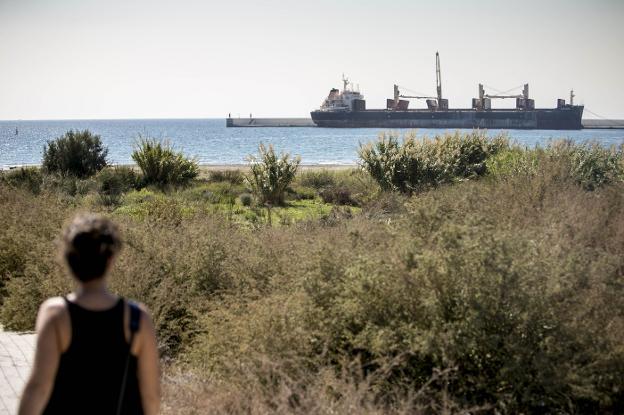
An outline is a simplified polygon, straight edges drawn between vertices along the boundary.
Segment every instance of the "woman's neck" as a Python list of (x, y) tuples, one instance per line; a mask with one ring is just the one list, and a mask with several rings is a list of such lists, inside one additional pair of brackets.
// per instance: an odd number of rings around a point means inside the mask
[(80, 296), (83, 295), (91, 295), (104, 294), (108, 293), (107, 285), (103, 277), (98, 279), (79, 283), (76, 289), (76, 295)]
[(107, 308), (114, 304), (117, 300), (119, 298), (108, 290), (105, 278), (100, 278), (98, 279), (86, 282), (79, 282), (74, 292), (69, 296), (70, 300), (77, 302), (80, 305), (89, 308)]

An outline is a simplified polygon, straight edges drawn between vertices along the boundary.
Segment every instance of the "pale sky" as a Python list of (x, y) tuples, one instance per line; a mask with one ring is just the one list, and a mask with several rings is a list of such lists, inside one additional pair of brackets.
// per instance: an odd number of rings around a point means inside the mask
[[(227, 1), (157, 0), (0, 0), (0, 119), (215, 118), (236, 115), (309, 117), (309, 111), (317, 108), (331, 87), (342, 87), (341, 77), (344, 72), (364, 93), (368, 108), (383, 108), (394, 83), (424, 94), (435, 94), (435, 51), (441, 52), (443, 92), (451, 107), (468, 108), (480, 82), (503, 91), (527, 82), (537, 107), (554, 107), (558, 97), (569, 99), (569, 89), (574, 88), (577, 102), (585, 104), (587, 109), (604, 117), (624, 119), (624, 0), (490, 0), (485, 1), (357, 0), (231, 0)], [(494, 102), (493, 107), (513, 106), (512, 100)], [(425, 107), (423, 102), (413, 102), (410, 106)]]

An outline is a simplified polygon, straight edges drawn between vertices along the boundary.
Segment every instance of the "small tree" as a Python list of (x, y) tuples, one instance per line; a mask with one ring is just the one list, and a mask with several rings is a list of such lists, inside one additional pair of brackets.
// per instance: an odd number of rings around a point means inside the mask
[(196, 161), (192, 159), (188, 159), (180, 152), (176, 152), (167, 141), (161, 142), (155, 139), (141, 138), (131, 156), (143, 173), (143, 179), (145, 184), (155, 184), (160, 186), (169, 185), (180, 185), (185, 184), (199, 175), (199, 167)]
[(282, 153), (278, 156), (275, 152), (273, 146), (269, 145), (268, 150), (263, 144), (259, 144), (259, 157), (251, 155), (247, 156), (250, 163), (250, 174), (246, 176), (246, 180), (262, 203), (269, 203), (272, 205), (282, 205), (284, 202), (284, 194), (286, 189), (295, 177), (300, 161), (300, 157), (290, 158), (290, 154)]
[(88, 177), (96, 173), (102, 169), (107, 165), (106, 157), (108, 153), (108, 149), (103, 146), (100, 136), (93, 134), (88, 130), (80, 131), (76, 131), (70, 130), (60, 137), (52, 141), (48, 141), (44, 149), (42, 165), (42, 169), (48, 173), (58, 173), (64, 176), (73, 176), (81, 178)]

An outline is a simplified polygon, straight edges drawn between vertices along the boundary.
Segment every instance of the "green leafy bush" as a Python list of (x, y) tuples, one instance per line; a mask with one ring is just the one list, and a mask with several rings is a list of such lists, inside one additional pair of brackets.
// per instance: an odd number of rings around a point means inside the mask
[(181, 152), (176, 152), (167, 141), (162, 142), (155, 139), (141, 138), (132, 154), (132, 158), (143, 173), (143, 180), (145, 184), (151, 184), (160, 186), (173, 185), (181, 185), (186, 184), (197, 176), (199, 172), (199, 168), (197, 162), (191, 159), (187, 159)]
[(248, 207), (252, 205), (253, 201), (253, 197), (251, 194), (247, 193), (242, 193), (244, 194), (239, 195), (239, 199), (242, 205)]
[(324, 203), (329, 203), (339, 205), (356, 205), (357, 203), (352, 199), (351, 195), (351, 191), (348, 187), (340, 186), (330, 186), (332, 187), (327, 187), (321, 190), (319, 194)]
[(92, 191), (97, 190), (97, 183), (93, 177), (89, 178), (79, 178), (71, 175), (49, 174), (43, 175), (42, 189), (49, 192), (54, 192), (64, 194), (72, 197), (83, 196)]
[(244, 175), (241, 171), (237, 169), (231, 170), (215, 170), (210, 172), (210, 181), (215, 182), (229, 182), (233, 184), (243, 184), (244, 180)]
[(498, 153), (491, 157), (486, 161), (486, 167), (489, 175), (493, 177), (501, 178), (523, 176), (530, 176), (536, 174), (539, 168), (540, 150), (538, 149), (533, 150), (526, 148), (512, 147)]
[(593, 190), (606, 184), (624, 180), (624, 146), (606, 148), (595, 141), (581, 144), (576, 144), (569, 140), (564, 140), (552, 143), (547, 147), (546, 152), (547, 156), (555, 160), (559, 160), (564, 162), (572, 178), (580, 185), (587, 190)]
[(310, 170), (308, 171), (303, 171), (298, 175), (296, 180), (301, 186), (313, 188), (319, 190), (326, 187), (334, 185), (336, 181), (335, 175), (331, 172), (327, 170)]
[(27, 189), (31, 192), (36, 194), (40, 192), (43, 181), (43, 177), (40, 169), (33, 167), (22, 167), (24, 168), (13, 169), (7, 172), (0, 172), (0, 181), (10, 186)]
[(52, 141), (48, 141), (44, 149), (42, 168), (46, 173), (56, 173), (65, 176), (72, 176), (83, 178), (93, 175), (105, 167), (107, 164), (106, 158), (108, 151), (102, 144), (100, 136), (92, 134), (89, 130), (79, 131), (70, 130), (62, 136)]
[(292, 200), (314, 200), (317, 196), (317, 191), (313, 188), (303, 186), (299, 185), (295, 185), (286, 189), (286, 195), (287, 199)]
[(107, 168), (100, 171), (96, 177), (98, 185), (98, 193), (101, 203), (105, 205), (115, 205), (119, 203), (123, 194), (131, 190), (137, 190), (140, 186), (140, 177), (134, 170), (128, 167), (118, 166), (111, 168)]
[(550, 143), (545, 147), (526, 148), (514, 147), (502, 151), (489, 159), (486, 163), (489, 174), (496, 178), (511, 178), (519, 176), (533, 176), (549, 172), (554, 179), (555, 176), (560, 180), (571, 180), (587, 190), (593, 190), (602, 186), (624, 180), (624, 146), (617, 147), (613, 146), (607, 148), (596, 142), (574, 143), (569, 140), (558, 140)]
[(483, 132), (461, 133), (457, 132), (452, 134), (436, 135), (432, 140), (426, 137), (421, 140), (417, 139), (414, 134), (406, 135), (400, 144), (397, 134), (382, 134), (377, 141), (360, 146), (359, 153), (361, 166), (376, 180), (383, 190), (396, 190), (409, 193), (426, 189), (457, 180), (483, 175), (486, 170), (486, 159), (509, 146), (507, 138), (502, 135), (489, 139)]
[(284, 201), (284, 195), (286, 190), (295, 177), (300, 161), (299, 157), (291, 159), (289, 154), (283, 153), (279, 156), (275, 153), (273, 146), (269, 145), (268, 150), (263, 144), (259, 144), (259, 157), (251, 155), (247, 158), (250, 164), (250, 173), (246, 176), (246, 180), (258, 197), (262, 203), (269, 203), (275, 205), (283, 205)]

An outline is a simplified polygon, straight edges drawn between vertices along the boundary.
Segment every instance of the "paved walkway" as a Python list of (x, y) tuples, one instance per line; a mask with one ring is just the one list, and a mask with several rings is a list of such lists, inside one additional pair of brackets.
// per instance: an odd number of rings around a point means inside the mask
[(31, 362), (34, 354), (35, 340), (35, 335), (10, 332), (3, 332), (0, 327), (0, 415), (11, 415), (17, 412), (18, 400), (25, 382), (29, 374)]

